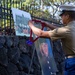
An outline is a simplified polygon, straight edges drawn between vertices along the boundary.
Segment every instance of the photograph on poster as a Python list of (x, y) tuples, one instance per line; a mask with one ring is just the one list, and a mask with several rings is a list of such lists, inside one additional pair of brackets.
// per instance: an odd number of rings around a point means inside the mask
[(12, 12), (14, 21), (14, 26), (15, 32), (17, 36), (25, 36), (29, 37), (30, 35), (30, 29), (28, 25), (28, 21), (31, 20), (31, 16), (30, 13), (24, 11), (14, 8), (12, 8)]
[[(37, 53), (38, 53), (39, 60), (41, 64), (41, 67), (43, 72), (43, 75), (52, 75), (52, 74), (55, 74), (58, 71), (56, 66), (56, 63), (55, 63), (54, 57), (53, 57), (53, 54), (52, 54), (52, 48), (51, 48), (51, 45), (50, 42), (47, 41), (51, 41), (49, 39), (45, 39), (43, 38), (41, 39), (41, 38), (38, 40), (38, 48), (35, 48), (39, 50), (37, 50), (38, 52)], [(38, 48), (39, 48), (39, 49)]]
[[(52, 47), (50, 39), (43, 38), (39, 38), (35, 43), (35, 45), (38, 57), (41, 67), (42, 71), (42, 75), (56, 75), (56, 73), (58, 70), (56, 66), (56, 65), (53, 55), (52, 51)], [(41, 28), (39, 24), (34, 24), (37, 26), (40, 28)], [(46, 30), (46, 28), (43, 29)], [(36, 37), (35, 35), (34, 37)]]

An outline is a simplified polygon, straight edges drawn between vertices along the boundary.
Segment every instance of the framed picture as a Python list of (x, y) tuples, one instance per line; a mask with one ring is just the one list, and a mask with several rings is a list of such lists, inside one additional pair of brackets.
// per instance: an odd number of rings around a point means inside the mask
[[(53, 56), (52, 49), (51, 40), (46, 38), (39, 38), (35, 43), (35, 45), (37, 53), (41, 67), (42, 71), (42, 75), (56, 75), (56, 73), (58, 70), (56, 66), (56, 64)], [(41, 24), (34, 24), (38, 27), (41, 28), (40, 25)], [(44, 30), (47, 30), (45, 27)], [(34, 37), (36, 37), (35, 35)]]
[(15, 32), (17, 36), (25, 36), (29, 37), (30, 35), (30, 29), (28, 25), (28, 21), (31, 20), (31, 16), (30, 13), (24, 11), (14, 8), (12, 8), (13, 19), (14, 21), (14, 26)]

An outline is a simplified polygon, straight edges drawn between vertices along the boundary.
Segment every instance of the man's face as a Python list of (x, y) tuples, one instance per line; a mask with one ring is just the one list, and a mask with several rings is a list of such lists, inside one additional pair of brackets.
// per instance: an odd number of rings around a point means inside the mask
[(62, 19), (62, 23), (65, 24), (66, 24), (66, 15), (62, 15), (61, 17)]
[(64, 13), (61, 17), (62, 18), (62, 22), (65, 26), (66, 25), (68, 24), (69, 16), (68, 14), (65, 15)]
[(48, 45), (45, 43), (43, 43), (42, 46), (42, 50), (46, 56), (47, 54), (48, 56)]

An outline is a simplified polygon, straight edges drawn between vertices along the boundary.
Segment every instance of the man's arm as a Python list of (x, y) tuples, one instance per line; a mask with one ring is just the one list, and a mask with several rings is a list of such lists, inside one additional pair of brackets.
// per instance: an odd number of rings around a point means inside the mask
[(53, 24), (52, 24), (45, 22), (45, 26), (51, 29), (52, 30), (56, 28), (58, 27), (56, 26)]
[(38, 22), (42, 24), (46, 27), (50, 28), (50, 30), (52, 30), (58, 27), (54, 24), (51, 24), (45, 21), (44, 21), (37, 19), (32, 19), (33, 22)]
[(29, 25), (35, 35), (40, 36), (38, 37), (50, 38), (50, 36), (49, 31), (44, 31), (34, 26), (34, 25), (32, 21), (29, 21)]

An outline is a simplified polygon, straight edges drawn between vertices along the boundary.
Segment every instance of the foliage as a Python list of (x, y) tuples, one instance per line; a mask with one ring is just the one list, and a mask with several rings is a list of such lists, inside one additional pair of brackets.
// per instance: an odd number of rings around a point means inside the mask
[[(75, 0), (0, 0), (0, 5), (2, 5), (3, 7), (10, 8), (14, 7), (14, 8), (18, 8), (20, 9), (28, 12), (31, 13), (31, 15), (36, 16), (36, 17), (46, 18), (46, 19), (49, 19), (50, 18), (50, 19), (55, 19), (55, 15), (58, 9), (59, 5), (61, 5), (61, 4), (65, 4), (65, 3), (71, 3), (75, 5)], [(6, 23), (8, 25), (8, 22), (11, 22), (9, 20), (5, 19), (5, 21), (4, 20), (1, 21), (2, 22), (2, 24), (5, 24)], [(9, 14), (10, 14), (10, 11), (8, 11)], [(7, 17), (10, 18), (10, 16)], [(5, 12), (7, 12), (6, 10)], [(4, 22), (6, 22), (4, 23)], [(3, 11), (4, 11), (4, 10)], [(9, 23), (10, 24), (10, 23)]]

